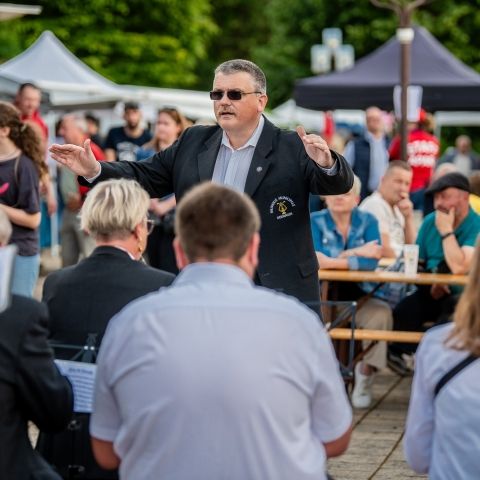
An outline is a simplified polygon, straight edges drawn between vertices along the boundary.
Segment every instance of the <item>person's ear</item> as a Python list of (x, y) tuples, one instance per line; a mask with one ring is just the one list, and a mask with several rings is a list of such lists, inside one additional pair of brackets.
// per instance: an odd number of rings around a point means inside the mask
[(173, 247), (175, 255), (176, 261), (177, 266), (180, 271), (184, 268), (190, 263), (182, 247), (178, 238), (179, 237), (175, 237), (173, 241)]
[(0, 137), (5, 138), (9, 137), (11, 129), (7, 126), (3, 126), (5, 127), (0, 127)]
[(249, 259), (250, 262), (253, 268), (255, 271), (257, 267), (259, 262), (258, 258), (258, 254), (260, 245), (260, 236), (258, 232), (255, 232), (250, 241), (248, 249)]
[(265, 110), (268, 100), (268, 96), (265, 94), (261, 94), (263, 95), (259, 95), (258, 100), (258, 112), (262, 112)]

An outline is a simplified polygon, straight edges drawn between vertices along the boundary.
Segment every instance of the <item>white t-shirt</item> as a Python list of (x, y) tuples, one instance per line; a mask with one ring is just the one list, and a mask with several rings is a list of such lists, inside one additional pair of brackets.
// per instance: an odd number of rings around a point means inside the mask
[(294, 299), (254, 285), (242, 270), (236, 267), (211, 263), (192, 264), (182, 271), (172, 286), (133, 302), (111, 320), (100, 350), (91, 434), (98, 439), (113, 442), (115, 451), (121, 460), (120, 476), (127, 479), (224, 480), (272, 479), (279, 480), (325, 479), (326, 458), (323, 443), (335, 440), (346, 432), (352, 421), (351, 410), (330, 340), (315, 314)]
[(365, 198), (359, 207), (361, 210), (369, 212), (375, 216), (379, 223), (379, 228), (381, 233), (388, 234), (390, 239), (390, 244), (397, 257), (400, 255), (405, 243), (405, 235), (404, 231), (405, 227), (405, 219), (399, 209), (396, 205), (392, 208), (383, 198), (377, 190), (369, 196)]
[(480, 477), (480, 360), (475, 361), (460, 372), (448, 382), (434, 400), (434, 389), (439, 380), (452, 368), (467, 356), (468, 352), (447, 348), (444, 343), (453, 326), (451, 323), (430, 329), (425, 335), (416, 354), (415, 371), (405, 433), (404, 446), (405, 457), (410, 466), (419, 473), (428, 473), (431, 480), (471, 479)]

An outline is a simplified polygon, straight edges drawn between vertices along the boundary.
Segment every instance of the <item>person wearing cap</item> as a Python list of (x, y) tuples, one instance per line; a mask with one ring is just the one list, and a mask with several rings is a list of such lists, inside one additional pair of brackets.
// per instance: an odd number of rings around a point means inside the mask
[[(421, 225), (416, 242), (419, 247), (419, 261), (424, 264), (426, 271), (440, 273), (467, 274), (473, 257), (475, 243), (480, 230), (480, 216), (473, 211), (469, 204), (470, 185), (467, 177), (457, 171), (439, 177), (427, 190), (427, 195), (433, 196), (435, 210), (425, 218)], [(417, 291), (403, 299), (394, 310), (394, 330), (422, 331), (424, 322), (443, 323), (450, 320), (461, 288), (447, 285), (433, 285), (431, 286), (418, 286)], [(399, 344), (395, 344), (389, 348), (396, 354), (414, 351), (416, 346)]]
[(134, 102), (126, 102), (124, 106), (124, 113), (123, 117), (126, 125), (112, 128), (108, 133), (104, 145), (106, 160), (110, 162), (115, 160), (120, 161), (137, 161), (136, 152), (146, 143), (151, 140), (152, 136), (150, 132), (141, 126), (142, 115), (138, 103)]
[[(424, 109), (420, 109), (418, 115), (417, 121), (408, 123), (407, 156), (407, 161), (412, 168), (413, 174), (410, 190), (410, 198), (414, 205), (414, 209), (419, 210), (423, 210), (425, 191), (431, 180), (439, 154), (439, 140), (433, 135), (427, 131), (427, 127), (429, 119), (428, 115)], [(393, 139), (389, 149), (390, 160), (401, 160), (401, 142), (400, 135), (396, 135)]]

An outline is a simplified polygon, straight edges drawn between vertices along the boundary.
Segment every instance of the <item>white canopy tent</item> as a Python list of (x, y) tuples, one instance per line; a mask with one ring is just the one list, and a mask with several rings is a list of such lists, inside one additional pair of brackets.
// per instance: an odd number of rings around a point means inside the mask
[(45, 102), (49, 109), (58, 110), (112, 108), (117, 102), (134, 101), (153, 109), (169, 106), (177, 108), (189, 118), (213, 119), (212, 105), (207, 93), (187, 90), (118, 85), (102, 76), (89, 67), (68, 50), (52, 32), (46, 30), (32, 45), (23, 52), (0, 66), (0, 93), (5, 97), (10, 98), (14, 96), (20, 84), (30, 82), (37, 84), (45, 94)]

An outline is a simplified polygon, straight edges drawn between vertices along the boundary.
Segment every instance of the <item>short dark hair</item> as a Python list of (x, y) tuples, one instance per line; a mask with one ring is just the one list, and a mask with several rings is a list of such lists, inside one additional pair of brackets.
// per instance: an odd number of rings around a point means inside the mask
[(36, 90), (41, 92), (41, 89), (35, 84), (30, 82), (26, 82), (24, 83), (23, 83), (19, 86), (18, 91), (17, 93), (21, 93), (27, 88), (32, 88)]
[(175, 231), (181, 245), (189, 261), (194, 262), (203, 257), (210, 261), (220, 258), (227, 258), (238, 261), (245, 253), (254, 233), (260, 230), (260, 217), (255, 205), (249, 197), (230, 188), (209, 182), (205, 182), (191, 189), (180, 201), (177, 210), (175, 220)]
[(88, 113), (85, 113), (84, 117), (86, 121), (90, 121), (96, 125), (98, 127), (100, 126), (100, 122), (99, 118), (94, 115), (94, 114), (90, 112), (86, 112)]

